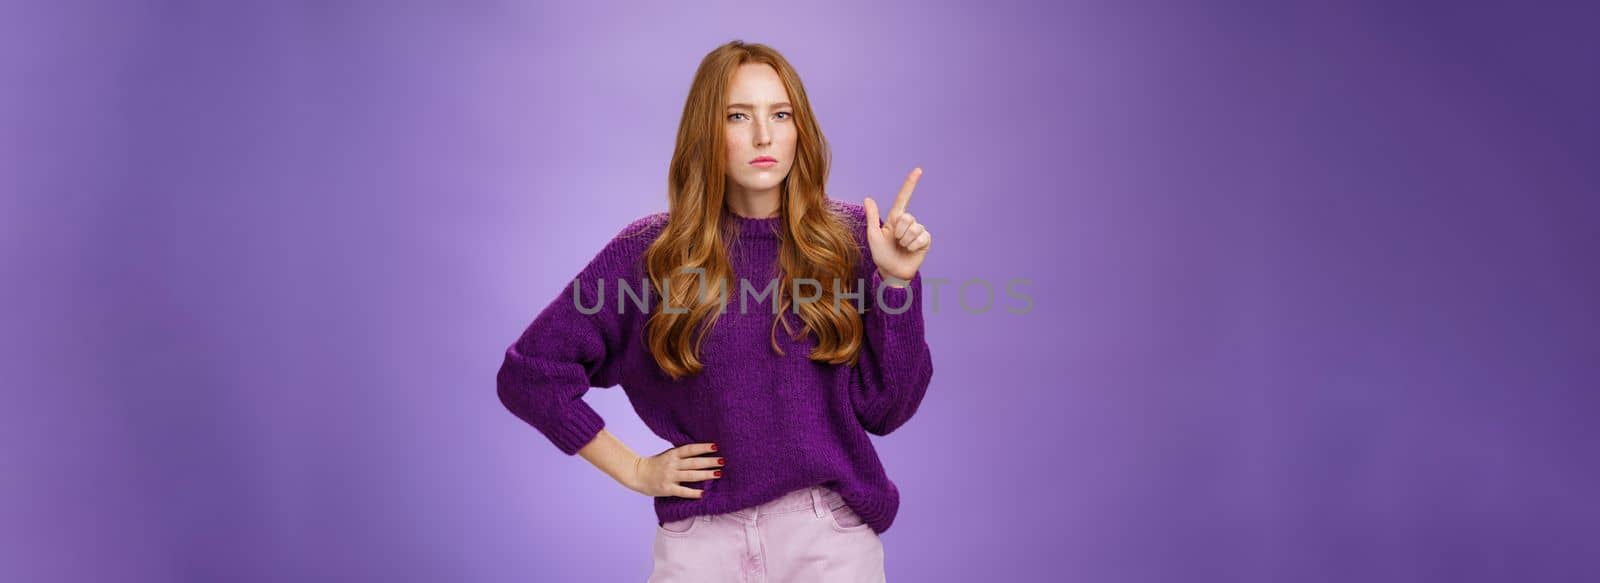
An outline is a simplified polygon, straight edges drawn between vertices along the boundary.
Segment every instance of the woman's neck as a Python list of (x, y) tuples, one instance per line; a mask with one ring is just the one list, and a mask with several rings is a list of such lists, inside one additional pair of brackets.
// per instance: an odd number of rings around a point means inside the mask
[(759, 219), (775, 217), (779, 212), (780, 194), (778, 188), (755, 192), (745, 190), (730, 181), (727, 191), (726, 204), (730, 211), (737, 215), (747, 218)]

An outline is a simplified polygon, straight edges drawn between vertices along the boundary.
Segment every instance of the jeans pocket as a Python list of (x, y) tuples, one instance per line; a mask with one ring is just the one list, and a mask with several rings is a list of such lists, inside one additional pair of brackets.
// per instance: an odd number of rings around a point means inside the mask
[(690, 535), (702, 521), (700, 516), (693, 516), (685, 518), (658, 524), (658, 532), (666, 536), (681, 537)]
[(841, 532), (856, 532), (870, 529), (870, 525), (866, 524), (863, 518), (858, 515), (854, 510), (841, 500), (830, 505), (830, 521), (834, 529)]

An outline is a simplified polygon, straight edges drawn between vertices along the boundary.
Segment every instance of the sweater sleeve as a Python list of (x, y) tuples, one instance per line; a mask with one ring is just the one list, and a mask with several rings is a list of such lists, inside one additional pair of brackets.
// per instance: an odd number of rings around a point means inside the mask
[[(505, 352), (497, 377), (497, 393), (503, 405), (513, 414), (535, 428), (565, 454), (574, 455), (605, 427), (605, 421), (581, 398), (590, 389), (617, 386), (621, 380), (621, 355), (624, 349), (625, 325), (615, 302), (618, 279), (628, 279), (626, 267), (633, 256), (618, 236), (594, 257), (531, 322)], [(598, 306), (602, 309), (586, 315)]]
[(908, 421), (920, 406), (932, 377), (933, 370), (930, 350), (925, 338), (922, 308), (922, 279), (920, 271), (902, 288), (888, 286), (869, 257), (864, 268), (868, 269), (864, 319), (865, 338), (856, 367), (856, 385), (851, 393), (857, 417), (867, 431), (876, 435), (887, 435)]

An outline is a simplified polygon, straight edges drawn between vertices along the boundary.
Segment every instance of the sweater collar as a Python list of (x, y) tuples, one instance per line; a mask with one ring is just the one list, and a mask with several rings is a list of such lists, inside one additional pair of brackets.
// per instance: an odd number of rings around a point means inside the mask
[(736, 230), (740, 239), (777, 239), (782, 226), (782, 216), (776, 216), (765, 218), (756, 218), (746, 217), (725, 209), (723, 215), (728, 227)]

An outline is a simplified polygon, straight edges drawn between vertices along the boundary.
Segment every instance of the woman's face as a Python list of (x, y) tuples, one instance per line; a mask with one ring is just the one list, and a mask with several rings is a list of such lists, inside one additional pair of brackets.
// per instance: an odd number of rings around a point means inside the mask
[(731, 187), (740, 188), (747, 192), (758, 193), (776, 189), (785, 179), (793, 164), (797, 138), (793, 112), (786, 89), (777, 73), (770, 65), (751, 63), (742, 65), (736, 71), (729, 90), (728, 107), (724, 113), (727, 148), (727, 172)]

